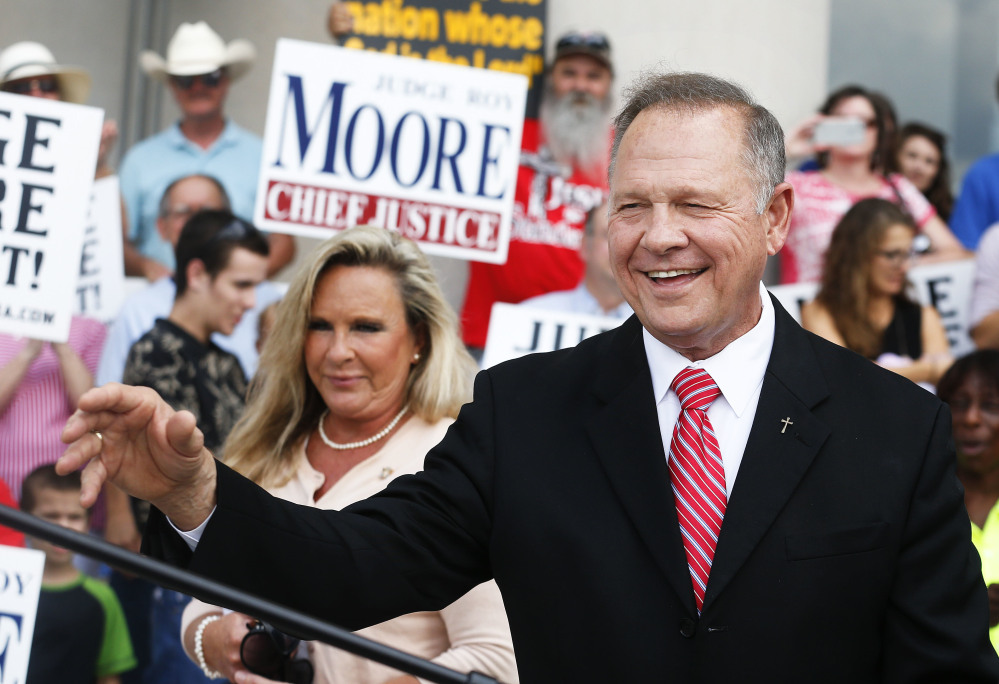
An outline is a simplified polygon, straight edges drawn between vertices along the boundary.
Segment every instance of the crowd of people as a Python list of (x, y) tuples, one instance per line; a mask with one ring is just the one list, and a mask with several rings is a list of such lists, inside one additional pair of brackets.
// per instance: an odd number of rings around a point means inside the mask
[[(731, 629), (745, 644), (724, 647), (753, 659), (784, 655), (790, 672), (824, 671), (818, 682), (875, 668), (935, 672), (940, 681), (995, 681), (999, 665), (977, 650), (986, 635), (974, 583), (986, 580), (992, 643), (999, 649), (999, 232), (999, 154), (972, 166), (954, 197), (944, 134), (925, 123), (900, 123), (889, 97), (858, 85), (841, 87), (785, 138), (772, 116), (732, 84), (695, 74), (656, 76), (639, 84), (612, 125), (612, 42), (600, 32), (572, 31), (556, 39), (537, 118), (525, 121), (508, 260), (503, 266), (472, 263), (461, 315), (447, 304), (430, 264), (412, 242), (382, 228), (351, 227), (306, 254), (285, 292), (269, 280), (295, 258), (292, 236), (262, 233), (251, 224), (262, 141), (225, 114), (227, 90), (254, 64), (255, 48), (198, 22), (179, 25), (163, 56), (147, 51), (139, 57), (144, 73), (166, 86), (180, 112), (176, 124), (127, 150), (120, 167), (125, 274), (147, 279), (109, 325), (74, 316), (66, 343), (45, 343), (0, 333), (0, 501), (138, 552), (145, 533), (147, 551), (361, 630), (362, 634), (458, 670), (481, 672), (507, 683), (560, 677), (556, 661), (585, 679), (642, 679), (669, 658), (685, 673), (712, 671), (703, 681), (729, 681), (726, 659), (690, 653), (683, 643)], [(34, 546), (46, 555), (29, 684), (60, 680), (71, 670), (103, 684), (194, 682), (255, 674), (253, 681), (404, 683), (416, 678), (318, 643), (300, 643), (250, 616), (205, 603), (114, 570), (95, 580), (62, 548), (0, 528), (0, 543)], [(479, 374), (473, 385), (496, 301), (628, 321), (572, 355)], [(975, 256), (976, 270), (969, 333), (979, 350), (955, 361), (939, 313), (914, 299), (909, 268)], [(91, 81), (85, 70), (60, 64), (46, 46), (24, 41), (0, 51), (0, 91), (84, 103)], [(810, 571), (786, 561), (827, 562), (849, 552), (872, 557), (836, 571), (828, 623), (765, 645), (740, 617), (779, 610), (792, 630), (812, 604)], [(749, 454), (768, 440), (754, 424), (766, 408), (806, 453), (821, 449), (812, 474), (771, 473)], [(816, 283), (817, 295), (800, 310), (803, 328), (868, 360), (861, 363), (800, 333), (760, 284), (764, 263), (779, 254), (781, 283)], [(858, 465), (852, 446), (872, 419), (854, 406), (889, 405), (898, 396), (912, 415), (890, 417), (865, 449), (879, 458)], [(836, 663), (801, 640), (831, 643), (847, 618), (867, 642)], [(908, 389), (916, 382), (951, 408), (957, 462), (947, 452), (937, 405)], [(109, 121), (102, 132), (96, 177), (108, 175), (117, 128)], [(141, 450), (150, 467), (127, 459), (80, 476), (77, 465)], [(658, 452), (663, 460), (625, 473), (621, 449)], [(727, 608), (717, 594), (744, 562), (750, 577)], [(847, 527), (820, 541), (803, 535), (825, 514)], [(855, 493), (850, 513), (821, 493), (829, 480)], [(934, 487), (955, 472), (964, 488), (964, 509), (954, 517), (954, 494)], [(334, 38), (351, 32), (350, 13), (334, 2), (329, 23)], [(754, 561), (732, 536), (734, 524), (762, 542)], [(880, 502), (855, 472), (896, 482)], [(961, 555), (968, 528), (982, 561), (970, 572)], [(753, 530), (746, 505), (766, 508), (773, 528)], [(953, 630), (943, 637), (928, 628), (944, 605)], [(680, 562), (658, 542), (640, 545), (652, 528), (684, 555)], [(688, 377), (712, 397), (702, 406), (685, 395)], [(622, 399), (631, 381), (657, 405)], [(775, 566), (787, 593), (754, 575)], [(210, 504), (208, 517), (172, 497), (185, 486), (184, 500)], [(626, 513), (610, 512), (613, 489), (625, 498)], [(788, 486), (787, 512), (767, 498)], [(320, 584), (358, 587), (332, 599)], [(954, 554), (929, 570), (920, 555)], [(766, 383), (779, 382), (794, 399), (776, 398)], [(551, 640), (561, 628), (579, 642), (568, 646)], [(593, 450), (603, 462), (567, 458)], [(650, 515), (674, 521), (665, 535)], [(550, 496), (563, 476), (574, 486)], [(779, 353), (789, 368), (770, 370)]]

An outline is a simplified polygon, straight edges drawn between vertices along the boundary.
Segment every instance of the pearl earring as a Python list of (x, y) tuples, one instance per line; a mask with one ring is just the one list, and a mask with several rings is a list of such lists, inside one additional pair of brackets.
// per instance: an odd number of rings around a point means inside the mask
[(421, 356), (419, 352), (415, 352), (413, 356), (413, 363), (418, 363), (421, 357)]

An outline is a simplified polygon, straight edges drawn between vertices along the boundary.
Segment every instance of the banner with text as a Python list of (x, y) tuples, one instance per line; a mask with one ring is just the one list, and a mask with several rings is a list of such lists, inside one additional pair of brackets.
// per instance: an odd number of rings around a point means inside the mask
[(501, 362), (531, 353), (551, 351), (572, 347), (587, 338), (619, 326), (625, 319), (562, 312), (504, 303), (497, 303), (493, 305), (481, 368), (488, 368)]
[(124, 301), (125, 295), (125, 279), (123, 263), (123, 241), (121, 214), (121, 199), (117, 175), (95, 180), (93, 187), (87, 223), (84, 233), (79, 269), (79, 279), (76, 290), (75, 313), (97, 319), (107, 323), (115, 318)]
[(408, 59), (375, 53), (282, 39), (277, 42), (254, 219), (259, 228), (323, 239), (351, 225), (372, 224), (394, 230), (418, 243), (427, 253), (492, 263), (505, 263), (509, 239), (515, 183), (519, 160), (526, 80), (520, 75)]
[(101, 109), (37, 98), (0, 93), (0, 331), (50, 341), (67, 340), (76, 290), (83, 239), (103, 117)]
[(26, 680), (27, 671), (44, 566), (44, 553), (37, 550), (0, 545), (0, 684), (23, 684)]
[[(909, 271), (908, 277), (914, 288), (913, 295), (921, 304), (933, 306), (938, 311), (947, 334), (952, 354), (957, 357), (975, 350), (968, 329), (975, 263), (973, 259), (957, 261), (918, 266)], [(800, 306), (814, 298), (818, 290), (818, 283), (801, 283), (791, 285), (775, 286), (768, 288), (788, 312), (800, 323)]]
[(546, 0), (501, 0), (489, 2), (462, 0), (370, 0), (344, 2), (354, 20), (353, 33), (342, 42), (348, 48), (374, 50), (390, 54), (521, 74), (528, 78), (529, 88), (526, 106), (526, 117), (536, 117), (540, 100), (544, 68), (544, 35), (547, 11)]

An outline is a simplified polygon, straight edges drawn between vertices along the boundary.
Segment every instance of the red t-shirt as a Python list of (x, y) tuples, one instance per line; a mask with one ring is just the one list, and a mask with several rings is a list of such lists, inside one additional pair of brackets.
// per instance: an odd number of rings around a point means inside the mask
[(521, 156), (514, 203), (512, 231), (507, 260), (503, 266), (470, 261), (470, 274), (462, 315), (463, 337), (467, 345), (484, 348), (492, 305), (496, 302), (517, 303), (531, 297), (549, 292), (574, 288), (582, 279), (584, 267), (579, 251), (587, 212), (604, 202), (608, 191), (607, 169), (602, 166), (592, 170), (573, 168), (568, 178), (538, 173), (538, 152), (542, 145), (540, 124), (535, 118), (524, 121)]
[[(0, 545), (16, 546), (23, 547), (25, 543), (24, 535), (20, 532), (6, 527), (0, 526)], [(0, 478), (0, 505), (16, 508), (16, 504), (6, 483)]]

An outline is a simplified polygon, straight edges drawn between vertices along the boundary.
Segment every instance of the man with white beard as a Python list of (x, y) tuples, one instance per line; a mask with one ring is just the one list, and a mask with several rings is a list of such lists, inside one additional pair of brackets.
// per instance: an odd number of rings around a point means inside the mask
[(587, 213), (604, 202), (607, 192), (607, 164), (612, 136), (609, 124), (613, 72), (608, 38), (601, 33), (573, 31), (558, 39), (553, 62), (546, 77), (539, 120), (525, 119), (513, 217), (513, 223), (507, 263), (498, 265), (470, 262), (470, 274), (462, 315), (463, 340), (473, 353), (484, 348), (492, 305), (496, 302), (517, 303), (537, 295), (577, 287), (585, 271), (580, 249)]

